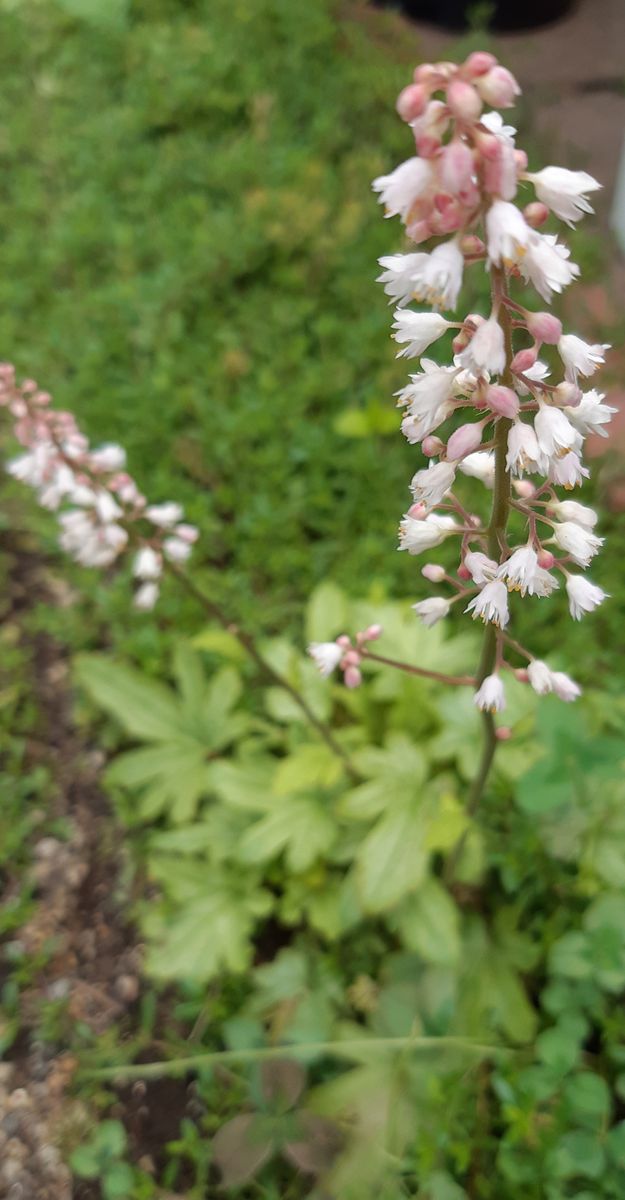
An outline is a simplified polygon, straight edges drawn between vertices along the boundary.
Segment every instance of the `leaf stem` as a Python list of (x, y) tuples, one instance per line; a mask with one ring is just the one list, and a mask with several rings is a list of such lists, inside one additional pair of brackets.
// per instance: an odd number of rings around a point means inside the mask
[(481, 1043), (472, 1039), (459, 1036), (419, 1037), (409, 1035), (401, 1037), (366, 1037), (336, 1041), (314, 1042), (247, 1049), (218, 1051), (143, 1064), (115, 1065), (103, 1068), (83, 1069), (79, 1071), (80, 1079), (125, 1081), (132, 1079), (143, 1079), (182, 1074), (206, 1067), (236, 1062), (260, 1062), (278, 1058), (305, 1056), (326, 1053), (341, 1058), (358, 1058), (366, 1049), (386, 1051), (414, 1049), (436, 1051), (447, 1049), (467, 1050), (483, 1057), (517, 1053), (508, 1047)]
[(475, 678), (467, 675), (454, 676), (423, 668), (418, 667), (408, 663), (377, 654), (361, 646), (360, 651), (361, 656), (408, 673), (453, 685), (475, 685)]

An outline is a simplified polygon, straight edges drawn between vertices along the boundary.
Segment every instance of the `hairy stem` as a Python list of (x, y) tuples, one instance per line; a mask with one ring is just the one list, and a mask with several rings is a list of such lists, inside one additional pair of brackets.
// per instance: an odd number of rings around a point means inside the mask
[[(495, 436), (495, 477), (491, 515), (487, 531), (489, 556), (498, 563), (506, 544), (506, 530), (511, 501), (511, 479), (506, 467), (508, 433), (512, 423), (509, 419), (501, 417), (497, 420)], [(497, 746), (496, 727), (492, 713), (483, 710), (481, 714), (483, 733), (482, 752), (478, 769), (469, 791), (466, 808), (467, 815), (473, 815), (480, 803), (493, 763)], [(511, 388), (514, 382), (510, 367), (512, 356), (512, 329), (509, 309), (506, 303), (505, 271), (493, 268), (492, 281), (493, 303), (499, 306), (499, 320), (504, 333), (506, 363), (501, 382)], [(493, 673), (497, 662), (498, 642), (498, 630), (494, 624), (486, 623), (481, 654), (476, 674), (475, 687), (479, 688), (486, 677)], [(453, 881), (456, 869), (464, 851), (468, 835), (468, 827), (460, 838), (445, 864), (444, 879), (449, 885)]]
[(360, 777), (345, 751), (337, 741), (328, 726), (318, 718), (303, 695), (265, 659), (256, 646), (254, 639), (231, 620), (216, 602), (205, 594), (184, 571), (174, 564), (167, 562), (167, 569), (188, 593), (192, 595), (210, 617), (215, 620), (228, 632), (235, 637), (262, 674), (276, 685), (286, 691), (300, 708), (311, 725), (335, 755), (341, 759), (347, 772), (354, 782), (360, 782)]

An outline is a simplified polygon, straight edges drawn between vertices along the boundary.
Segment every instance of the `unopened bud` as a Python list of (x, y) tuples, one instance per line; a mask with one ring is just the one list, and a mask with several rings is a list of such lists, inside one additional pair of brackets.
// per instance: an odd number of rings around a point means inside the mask
[(430, 563), (423, 567), (421, 572), (424, 578), (431, 582), (436, 583), (442, 582), (444, 580), (446, 573), (444, 567), (439, 564)]
[(396, 109), (399, 115), (404, 121), (409, 122), (417, 119), (424, 112), (428, 97), (428, 91), (421, 85), (415, 83), (404, 88), (399, 95), (396, 104)]
[(482, 110), (482, 102), (475, 88), (470, 84), (456, 77), (450, 84), (447, 90), (447, 102), (451, 111), (456, 118), (466, 122), (472, 122), (477, 120)]
[(537, 351), (533, 348), (527, 348), (519, 351), (515, 354), (510, 364), (510, 368), (513, 373), (518, 375), (523, 373), (533, 367), (537, 358)]
[(476, 235), (470, 234), (460, 238), (460, 249), (464, 255), (474, 255), (484, 253), (486, 248), (485, 243)]
[(474, 169), (474, 158), (469, 146), (458, 138), (454, 138), (443, 150), (439, 160), (439, 177), (444, 188), (453, 195), (462, 197), (463, 193), (472, 187), (472, 177)]
[(463, 425), (453, 432), (447, 443), (447, 456), (448, 460), (456, 461), (477, 450), (482, 440), (482, 422), (471, 422)]
[(367, 641), (373, 641), (378, 639), (383, 634), (383, 627), (379, 624), (372, 624), (366, 628), (362, 635), (363, 639)]
[(458, 567), (457, 572), (458, 577), (463, 581), (467, 581), (472, 578), (471, 574), (468, 568), (463, 563)]
[(571, 381), (563, 380), (550, 395), (551, 402), (557, 406), (576, 407), (581, 403), (583, 394), (580, 388)]
[(428, 239), (432, 236), (432, 230), (428, 221), (422, 219), (412, 223), (406, 227), (406, 232), (409, 238), (414, 242), (418, 244)]
[(562, 323), (557, 317), (548, 312), (527, 313), (526, 323), (528, 330), (537, 341), (551, 345), (556, 345), (562, 335)]
[(538, 565), (544, 569), (549, 570), (553, 567), (556, 560), (554, 555), (549, 550), (542, 549), (538, 552), (537, 557)]
[(504, 67), (497, 65), (476, 80), (476, 87), (483, 101), (489, 105), (496, 108), (509, 107), (514, 105), (515, 97), (520, 94), (521, 90), (514, 76)]
[(477, 78), (484, 75), (497, 65), (497, 58), (492, 54), (485, 51), (475, 51), (468, 56), (461, 68), (463, 74), (470, 78)]
[(535, 201), (528, 204), (523, 210), (523, 216), (527, 224), (536, 229), (543, 225), (547, 220), (550, 214), (547, 206), (543, 202)]
[(519, 409), (519, 401), (515, 392), (511, 389), (502, 385), (491, 385), (486, 390), (485, 397), (488, 407), (495, 413), (506, 418), (513, 419), (518, 415)]
[(524, 683), (528, 682), (529, 678), (527, 669), (523, 668), (519, 668), (514, 671), (514, 675), (517, 680)]
[(349, 636), (345, 635), (341, 635), (336, 638), (336, 644), (341, 647), (348, 649), (351, 645), (351, 640)]
[(527, 170), (528, 162), (528, 157), (525, 151), (517, 148), (514, 152), (514, 160), (517, 172), (521, 173)]
[(358, 666), (360, 662), (360, 656), (356, 649), (350, 649), (345, 655), (342, 660), (342, 664), (343, 668), (347, 668), (351, 666)]
[(512, 729), (508, 726), (498, 726), (495, 731), (495, 736), (498, 741), (506, 741), (511, 739), (512, 735)]
[(427, 506), (422, 502), (417, 502), (409, 507), (407, 515), (414, 520), (423, 520), (427, 514)]
[(344, 672), (344, 683), (348, 689), (356, 689), (362, 682), (362, 675), (360, 669), (355, 666), (348, 666)]
[(425, 437), (421, 446), (423, 454), (427, 457), (439, 456), (444, 449), (444, 442), (438, 437), (430, 435)]
[(536, 489), (535, 485), (528, 479), (515, 479), (511, 481), (514, 489), (518, 496), (522, 499), (530, 499), (535, 495)]

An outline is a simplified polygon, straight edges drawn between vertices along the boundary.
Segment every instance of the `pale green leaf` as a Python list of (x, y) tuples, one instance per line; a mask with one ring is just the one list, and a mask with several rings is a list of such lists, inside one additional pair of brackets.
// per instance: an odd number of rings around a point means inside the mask
[(404, 801), (397, 802), (391, 793), (388, 810), (364, 839), (356, 857), (356, 876), (363, 905), (368, 912), (379, 912), (389, 909), (423, 882), (428, 860), (428, 852), (426, 846), (426, 831), (422, 815), (414, 805)]
[(310, 596), (306, 612), (306, 639), (310, 642), (321, 642), (333, 640), (338, 634), (346, 633), (349, 619), (348, 603), (344, 593), (332, 581), (326, 581), (318, 585)]
[(432, 877), (426, 880), (415, 894), (406, 899), (388, 919), (392, 927), (398, 930), (406, 947), (419, 953), (429, 963), (446, 966), (457, 962), (460, 951), (459, 912), (449, 893), (438, 880)]
[(76, 661), (77, 678), (95, 702), (117, 720), (132, 735), (149, 740), (171, 740), (178, 733), (187, 733), (176, 698), (170, 689), (130, 668), (111, 662), (101, 655), (79, 655)]
[(276, 799), (272, 807), (262, 819), (256, 822), (247, 829), (240, 842), (239, 855), (242, 862), (259, 863), (268, 861), (284, 851), (289, 868), (297, 873), (305, 870), (327, 851), (334, 840), (336, 832), (335, 822), (319, 802), (310, 798), (294, 796), (289, 798)]

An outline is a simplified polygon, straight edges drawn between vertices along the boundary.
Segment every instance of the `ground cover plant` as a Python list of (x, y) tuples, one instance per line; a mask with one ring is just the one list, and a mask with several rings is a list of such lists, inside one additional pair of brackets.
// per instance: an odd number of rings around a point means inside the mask
[[(405, 382), (389, 361), (385, 307), (373, 293), (371, 262), (388, 251), (389, 231), (363, 193), (402, 145), (388, 109), (407, 71), (359, 25), (320, 4), (295, 17), (291, 7), (272, 3), (229, 10), (165, 4), (154, 10), (111, 8), (114, 20), (86, 24), (81, 6), (37, 7), (28, 48), (19, 13), (3, 9), (12, 60), (37, 66), (35, 96), (10, 126), (27, 147), (48, 94), (50, 170), (14, 151), (10, 183), (40, 216), (37, 179), (60, 188), (41, 274), (58, 272), (68, 295), (34, 297), (34, 273), (16, 269), (3, 316), (23, 367), (54, 386), (59, 405), (74, 410), (93, 440), (123, 440), (146, 503), (131, 488), (115, 448), (96, 456), (70, 428), (77, 463), (111, 491), (120, 512), (99, 504), (108, 560), (131, 556), (140, 607), (156, 602), (156, 576), (168, 561), (155, 613), (131, 616), (127, 571), (108, 582), (77, 569), (63, 586), (50, 516), (27, 518), (44, 540), (6, 543), (9, 603), (5, 663), (15, 676), (2, 693), (4, 772), (10, 782), (23, 762), (23, 786), (10, 794), (3, 876), (11, 888), (3, 916), (7, 945), (2, 1034), (13, 1078), (1, 1101), (12, 1115), (43, 1078), (62, 1103), (46, 1136), (61, 1148), (79, 1196), (125, 1196), (420, 1197), (428, 1200), (619, 1197), (625, 1180), (623, 1030), (625, 863), (622, 778), (624, 709), (616, 670), (606, 693), (590, 686), (572, 707), (510, 679), (505, 718), (509, 730), (478, 808), (466, 809), (480, 760), (480, 718), (468, 684), (444, 695), (439, 676), (473, 677), (480, 642), (470, 621), (423, 629), (414, 617), (415, 569), (385, 541), (410, 457), (386, 438), (398, 415), (379, 398)], [(361, 688), (322, 679), (304, 648), (380, 624), (384, 639), (361, 645), (344, 667), (365, 674)], [(555, 600), (558, 645), (552, 664), (589, 680), (600, 661), (593, 637), (570, 638)], [(60, 430), (34, 387), (20, 393), (5, 372), (12, 405), (35, 405), (26, 434)], [(86, 523), (64, 526), (65, 548), (82, 559), (100, 555)], [(141, 225), (182, 169), (186, 183), (156, 232)], [(193, 536), (178, 511), (162, 512), (173, 495), (202, 532), (189, 560), (191, 586), (178, 590)], [(549, 620), (532, 614), (518, 636), (532, 630), (534, 653), (553, 646)], [(15, 1164), (33, 1134), (14, 1118), (7, 1162)], [(61, 154), (69, 126), (89, 161), (88, 173)], [(74, 720), (65, 659), (49, 632), (74, 644)], [(38, 747), (44, 734), (53, 745), (72, 738), (68, 769)], [(96, 153), (95, 131), (108, 130), (121, 152), (107, 163)], [(102, 774), (103, 746), (112, 816), (90, 793)], [(214, 268), (205, 275), (194, 239), (213, 238)], [(66, 1167), (46, 1155), (59, 1197), (70, 1187)], [(305, 84), (311, 59), (333, 90), (319, 106), (319, 82)], [(270, 196), (248, 192), (261, 158)], [(15, 873), (16, 859), (26, 861), (35, 828), (35, 873)], [(251, 502), (240, 505), (241, 470), (254, 473)], [(206, 345), (217, 329), (226, 349), (207, 364)], [(292, 430), (293, 457), (275, 442), (278, 426)], [(122, 921), (132, 921), (143, 950), (123, 942)], [(78, 115), (82, 89), (106, 102)], [(15, 483), (8, 494), (7, 528), (17, 525)], [(66, 241), (79, 228), (87, 242), (68, 257)], [(89, 284), (91, 303), (83, 312), (72, 289)], [(29, 233), (7, 250), (22, 265)], [(83, 927), (62, 932), (89, 899)], [(307, 437), (318, 481), (301, 457)], [(150, 418), (132, 404), (143, 386)], [(181, 73), (170, 88), (172, 43)], [(235, 70), (243, 44), (251, 76)], [(202, 224), (209, 192), (216, 223)], [(409, 666), (391, 672), (376, 654)], [(470, 307), (488, 302), (479, 283)], [(35, 574), (19, 576), (27, 553)], [(285, 493), (287, 521), (273, 497)]]

